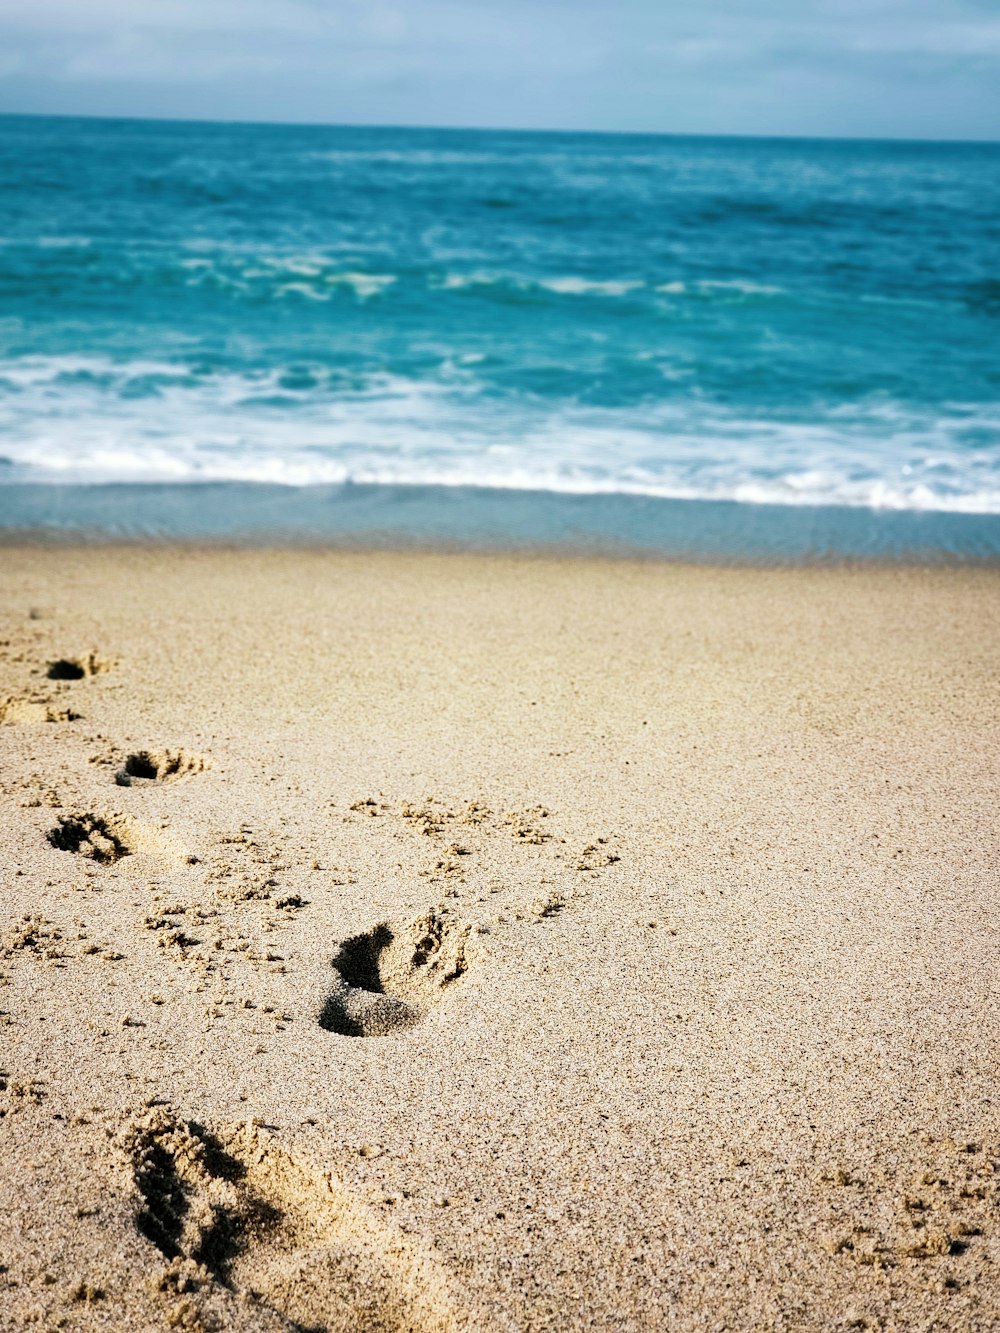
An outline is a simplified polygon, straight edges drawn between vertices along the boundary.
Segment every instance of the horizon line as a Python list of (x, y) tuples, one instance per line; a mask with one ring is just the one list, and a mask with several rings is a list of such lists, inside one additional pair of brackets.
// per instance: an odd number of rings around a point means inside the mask
[(553, 127), (520, 127), (496, 125), (468, 125), (464, 126), (418, 123), (246, 119), (238, 116), (213, 118), (204, 116), (109, 114), (86, 112), (41, 112), (0, 110), (0, 119), (67, 120), (193, 125), (227, 125), (263, 128), (408, 131), (442, 133), (488, 133), (549, 136), (570, 135), (625, 138), (765, 140), (782, 142), (895, 144), (1000, 147), (1000, 138), (946, 137), (933, 138), (901, 135), (842, 135), (832, 134), (756, 133), (736, 131), (689, 131), (557, 128)]

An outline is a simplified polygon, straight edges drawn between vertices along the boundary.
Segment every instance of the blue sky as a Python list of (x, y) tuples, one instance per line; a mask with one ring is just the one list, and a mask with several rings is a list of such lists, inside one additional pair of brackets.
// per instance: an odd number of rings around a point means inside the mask
[(593, 0), (152, 0), (0, 0), (0, 111), (333, 122), (690, 132), (1000, 139), (1000, 0)]

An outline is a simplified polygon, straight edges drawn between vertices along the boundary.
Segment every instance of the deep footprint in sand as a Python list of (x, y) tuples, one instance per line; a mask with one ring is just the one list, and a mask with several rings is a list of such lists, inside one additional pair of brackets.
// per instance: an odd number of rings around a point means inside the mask
[(93, 651), (78, 657), (66, 657), (53, 660), (49, 663), (46, 674), (49, 680), (64, 681), (75, 681), (101, 674), (112, 669), (114, 660), (100, 656)]
[(93, 860), (101, 864), (111, 864), (132, 853), (128, 827), (121, 821), (88, 814), (61, 816), (56, 826), (48, 832), (48, 841), (56, 849), (77, 854)]
[(115, 776), (116, 783), (121, 786), (136, 786), (169, 783), (205, 770), (208, 765), (204, 756), (179, 749), (175, 751), (157, 751), (143, 750), (129, 754)]
[(197, 858), (188, 853), (160, 828), (117, 814), (99, 815), (87, 812), (59, 816), (57, 824), (47, 833), (48, 842), (55, 849), (82, 857), (107, 867), (129, 857), (129, 867), (139, 874), (153, 866), (160, 867), (174, 863), (197, 864)]
[(425, 1013), (467, 970), (467, 944), (472, 927), (458, 923), (440, 906), (409, 923), (393, 925), (386, 922), (344, 941), (332, 963), (338, 979), (319, 1016), (320, 1026), (345, 1037), (386, 1035), (413, 1027)]
[(328, 1333), (448, 1333), (460, 1326), (443, 1271), (420, 1245), (380, 1219), (329, 1174), (322, 1174), (294, 1158), (267, 1131), (252, 1124), (219, 1126), (215, 1132), (158, 1107), (126, 1132), (125, 1143), (139, 1197), (135, 1226), (171, 1263), (164, 1280), (190, 1292), (191, 1327), (220, 1326), (209, 1322), (213, 1292), (220, 1287), (242, 1298), (249, 1307), (273, 1311), (297, 1329), (321, 1329)]

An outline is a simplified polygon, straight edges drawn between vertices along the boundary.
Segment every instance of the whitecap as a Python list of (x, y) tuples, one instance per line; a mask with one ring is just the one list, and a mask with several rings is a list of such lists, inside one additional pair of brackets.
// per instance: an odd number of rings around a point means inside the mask
[[(1000, 450), (962, 448), (959, 434), (971, 427), (1000, 436), (1000, 411), (990, 405), (966, 404), (960, 416), (883, 404), (811, 421), (790, 421), (724, 411), (691, 395), (626, 409), (547, 405), (543, 399), (499, 395), (477, 380), (474, 366), (426, 380), (382, 373), (353, 380), (335, 367), (303, 362), (245, 371), (208, 371), (145, 357), (131, 361), (79, 356), (0, 360), (0, 380), (11, 387), (0, 393), (0, 453), (12, 460), (15, 481), (158, 481), (258, 479), (297, 485), (348, 480), (405, 485), (474, 485), (587, 494), (627, 494), (794, 505), (824, 504), (1000, 514)], [(154, 380), (156, 412), (134, 390)]]
[(280, 297), (293, 293), (315, 301), (324, 301), (329, 300), (329, 293), (318, 291), (315, 287), (303, 282), (293, 282), (283, 284), (275, 289), (275, 296)]
[(569, 276), (565, 277), (538, 280), (537, 286), (561, 295), (587, 295), (618, 296), (625, 295), (644, 286), (641, 280), (594, 280)]
[(358, 298), (365, 299), (377, 295), (397, 281), (396, 275), (358, 272), (335, 272), (325, 274), (325, 282), (331, 285), (341, 285), (350, 287)]

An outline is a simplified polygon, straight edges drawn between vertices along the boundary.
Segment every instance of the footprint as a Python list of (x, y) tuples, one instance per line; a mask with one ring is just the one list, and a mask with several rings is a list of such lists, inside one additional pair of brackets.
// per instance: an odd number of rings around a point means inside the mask
[(0, 703), (0, 725), (10, 725), (41, 724), (49, 722), (72, 721), (79, 720), (82, 715), (73, 710), (56, 708), (44, 701), (20, 698), (10, 698)]
[(125, 1142), (141, 1201), (136, 1217), (136, 1228), (172, 1262), (170, 1271), (182, 1278), (185, 1267), (291, 1322), (292, 1327), (340, 1333), (361, 1329), (391, 1333), (447, 1333), (464, 1325), (449, 1294), (447, 1277), (430, 1254), (396, 1228), (385, 1223), (335, 1179), (295, 1160), (267, 1131), (250, 1123), (211, 1130), (158, 1107), (128, 1131)]
[(48, 832), (48, 842), (59, 850), (75, 853), (103, 864), (111, 864), (132, 853), (127, 824), (122, 821), (86, 814), (82, 815), (59, 816), (58, 824)]
[(369, 931), (344, 941), (332, 963), (339, 980), (324, 1005), (318, 1021), (324, 1029), (346, 1036), (385, 1035), (415, 1026), (430, 1006), (467, 971), (466, 947), (472, 927), (458, 924), (440, 905), (413, 921), (395, 926), (382, 922)]
[(93, 651), (80, 657), (66, 657), (50, 661), (46, 674), (49, 679), (60, 681), (74, 681), (97, 675), (112, 669), (114, 663), (112, 659), (101, 657)]
[(204, 771), (208, 765), (206, 759), (202, 755), (188, 753), (183, 750), (171, 751), (151, 751), (143, 750), (128, 755), (123, 765), (116, 773), (115, 780), (119, 786), (129, 786), (172, 782), (189, 775)]
[(58, 823), (47, 833), (48, 841), (55, 849), (81, 856), (103, 865), (111, 865), (127, 857), (133, 859), (130, 867), (139, 873), (154, 866), (162, 866), (177, 863), (197, 864), (197, 858), (188, 853), (158, 827), (117, 815), (99, 816), (89, 812), (59, 816)]

